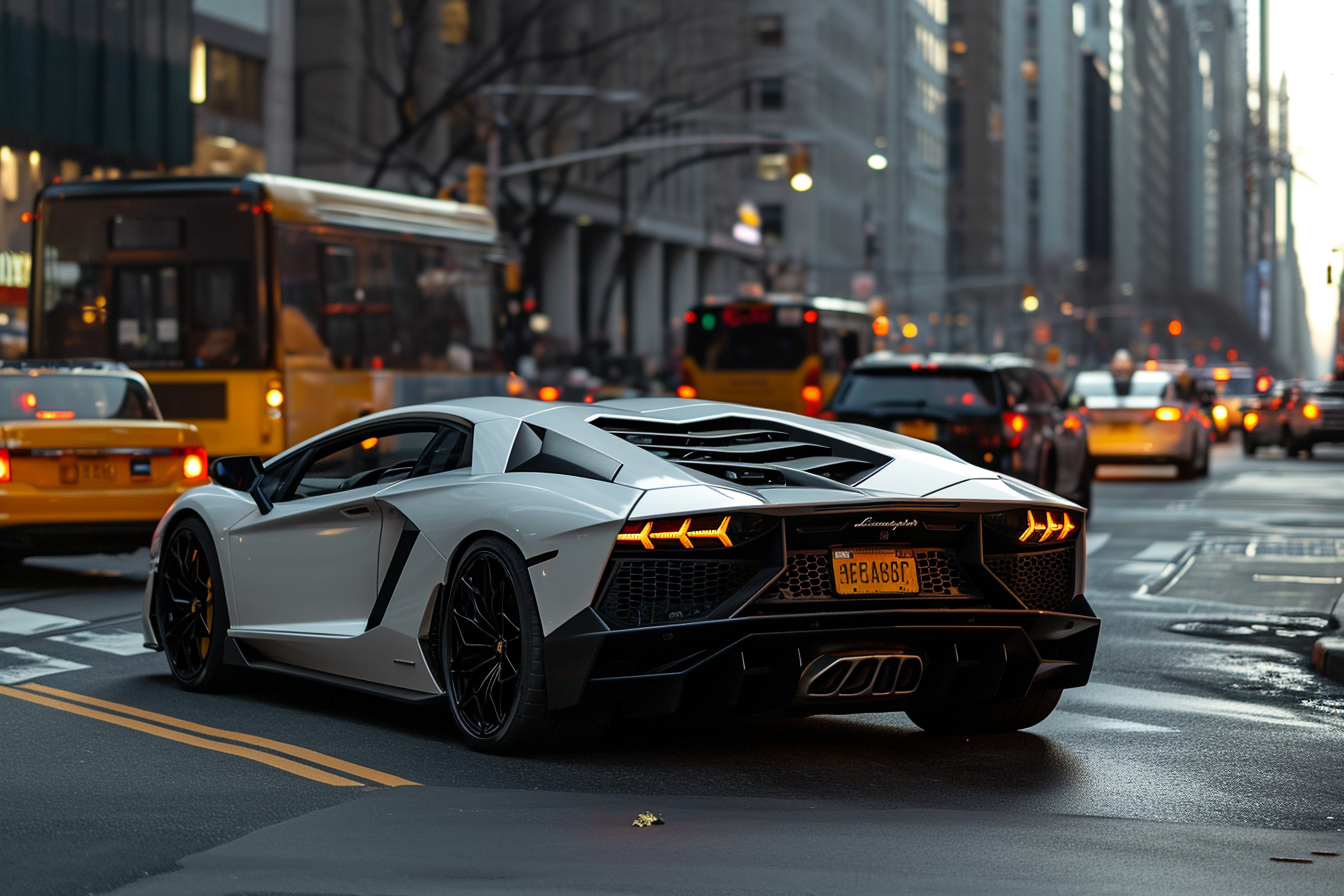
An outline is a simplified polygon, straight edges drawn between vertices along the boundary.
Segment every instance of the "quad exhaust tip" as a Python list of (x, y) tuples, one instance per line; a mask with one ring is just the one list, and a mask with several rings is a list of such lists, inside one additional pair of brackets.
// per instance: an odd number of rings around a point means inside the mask
[(810, 699), (851, 699), (894, 696), (914, 693), (922, 677), (922, 661), (917, 655), (888, 654), (823, 655), (810, 662), (802, 672), (796, 697)]

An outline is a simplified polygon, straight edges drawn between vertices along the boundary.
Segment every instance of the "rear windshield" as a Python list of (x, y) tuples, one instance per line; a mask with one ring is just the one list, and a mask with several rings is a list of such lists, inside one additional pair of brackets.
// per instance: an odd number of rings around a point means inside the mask
[(1137, 371), (1127, 380), (1122, 378), (1118, 380), (1110, 373), (1105, 371), (1079, 372), (1074, 382), (1072, 391), (1088, 397), (1168, 397), (1169, 391), (1174, 395), (1174, 382), (1171, 375), (1163, 372)]
[(41, 374), (36, 376), (22, 375), (0, 375), (0, 420), (132, 419), (157, 419), (150, 397), (141, 383), (119, 376), (68, 374)]
[(805, 322), (805, 309), (790, 306), (778, 307), (765, 304), (709, 306), (693, 310), (694, 321), (688, 317), (686, 329), (686, 353), (704, 371), (751, 370), (795, 370), (814, 351), (815, 325)]
[(841, 384), (833, 401), (835, 408), (854, 409), (879, 407), (896, 408), (900, 407), (949, 409), (992, 409), (997, 407), (993, 378), (989, 372), (973, 371), (920, 370), (907, 368), (857, 370)]

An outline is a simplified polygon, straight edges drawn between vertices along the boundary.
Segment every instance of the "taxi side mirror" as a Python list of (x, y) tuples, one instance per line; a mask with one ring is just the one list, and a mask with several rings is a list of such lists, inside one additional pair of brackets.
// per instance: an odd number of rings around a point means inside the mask
[(1070, 392), (1066, 397), (1064, 401), (1064, 405), (1066, 409), (1075, 410), (1086, 406), (1085, 396), (1076, 392)]

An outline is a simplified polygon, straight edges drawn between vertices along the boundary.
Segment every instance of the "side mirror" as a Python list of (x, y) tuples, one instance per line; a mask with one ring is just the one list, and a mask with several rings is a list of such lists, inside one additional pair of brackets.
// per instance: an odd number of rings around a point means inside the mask
[(259, 490), (264, 472), (261, 459), (256, 456), (227, 456), (215, 459), (210, 465), (210, 474), (213, 482), (221, 487), (248, 493), (253, 499), (263, 515), (269, 513), (273, 508), (273, 503)]
[(1075, 410), (1086, 406), (1085, 396), (1076, 392), (1070, 392), (1067, 396), (1064, 403), (1066, 408)]
[(210, 475), (213, 482), (219, 486), (233, 490), (247, 492), (259, 481), (263, 473), (263, 466), (260, 458), (256, 456), (239, 456), (218, 457), (210, 465)]

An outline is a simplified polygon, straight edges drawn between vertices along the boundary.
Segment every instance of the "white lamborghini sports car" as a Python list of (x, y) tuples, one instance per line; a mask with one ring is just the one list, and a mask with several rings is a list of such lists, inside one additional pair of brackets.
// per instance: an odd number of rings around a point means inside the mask
[(165, 651), (172, 674), (187, 688), (209, 690), (237, 666), (282, 672), (409, 701), (443, 700), (470, 746), (504, 752), (593, 737), (607, 720), (677, 713), (807, 714), (902, 711), (926, 731), (963, 733), (1027, 728), (1048, 716), (1063, 689), (1088, 682), (1100, 625), (1084, 597), (1084, 509), (1038, 488), (963, 462), (934, 445), (876, 429), (736, 405), (670, 398), (569, 405), (497, 398), (407, 407), (359, 418), (263, 462), (254, 457), (224, 457), (211, 463), (213, 484), (190, 490), (171, 507), (155, 532), (143, 617), (147, 646)]

